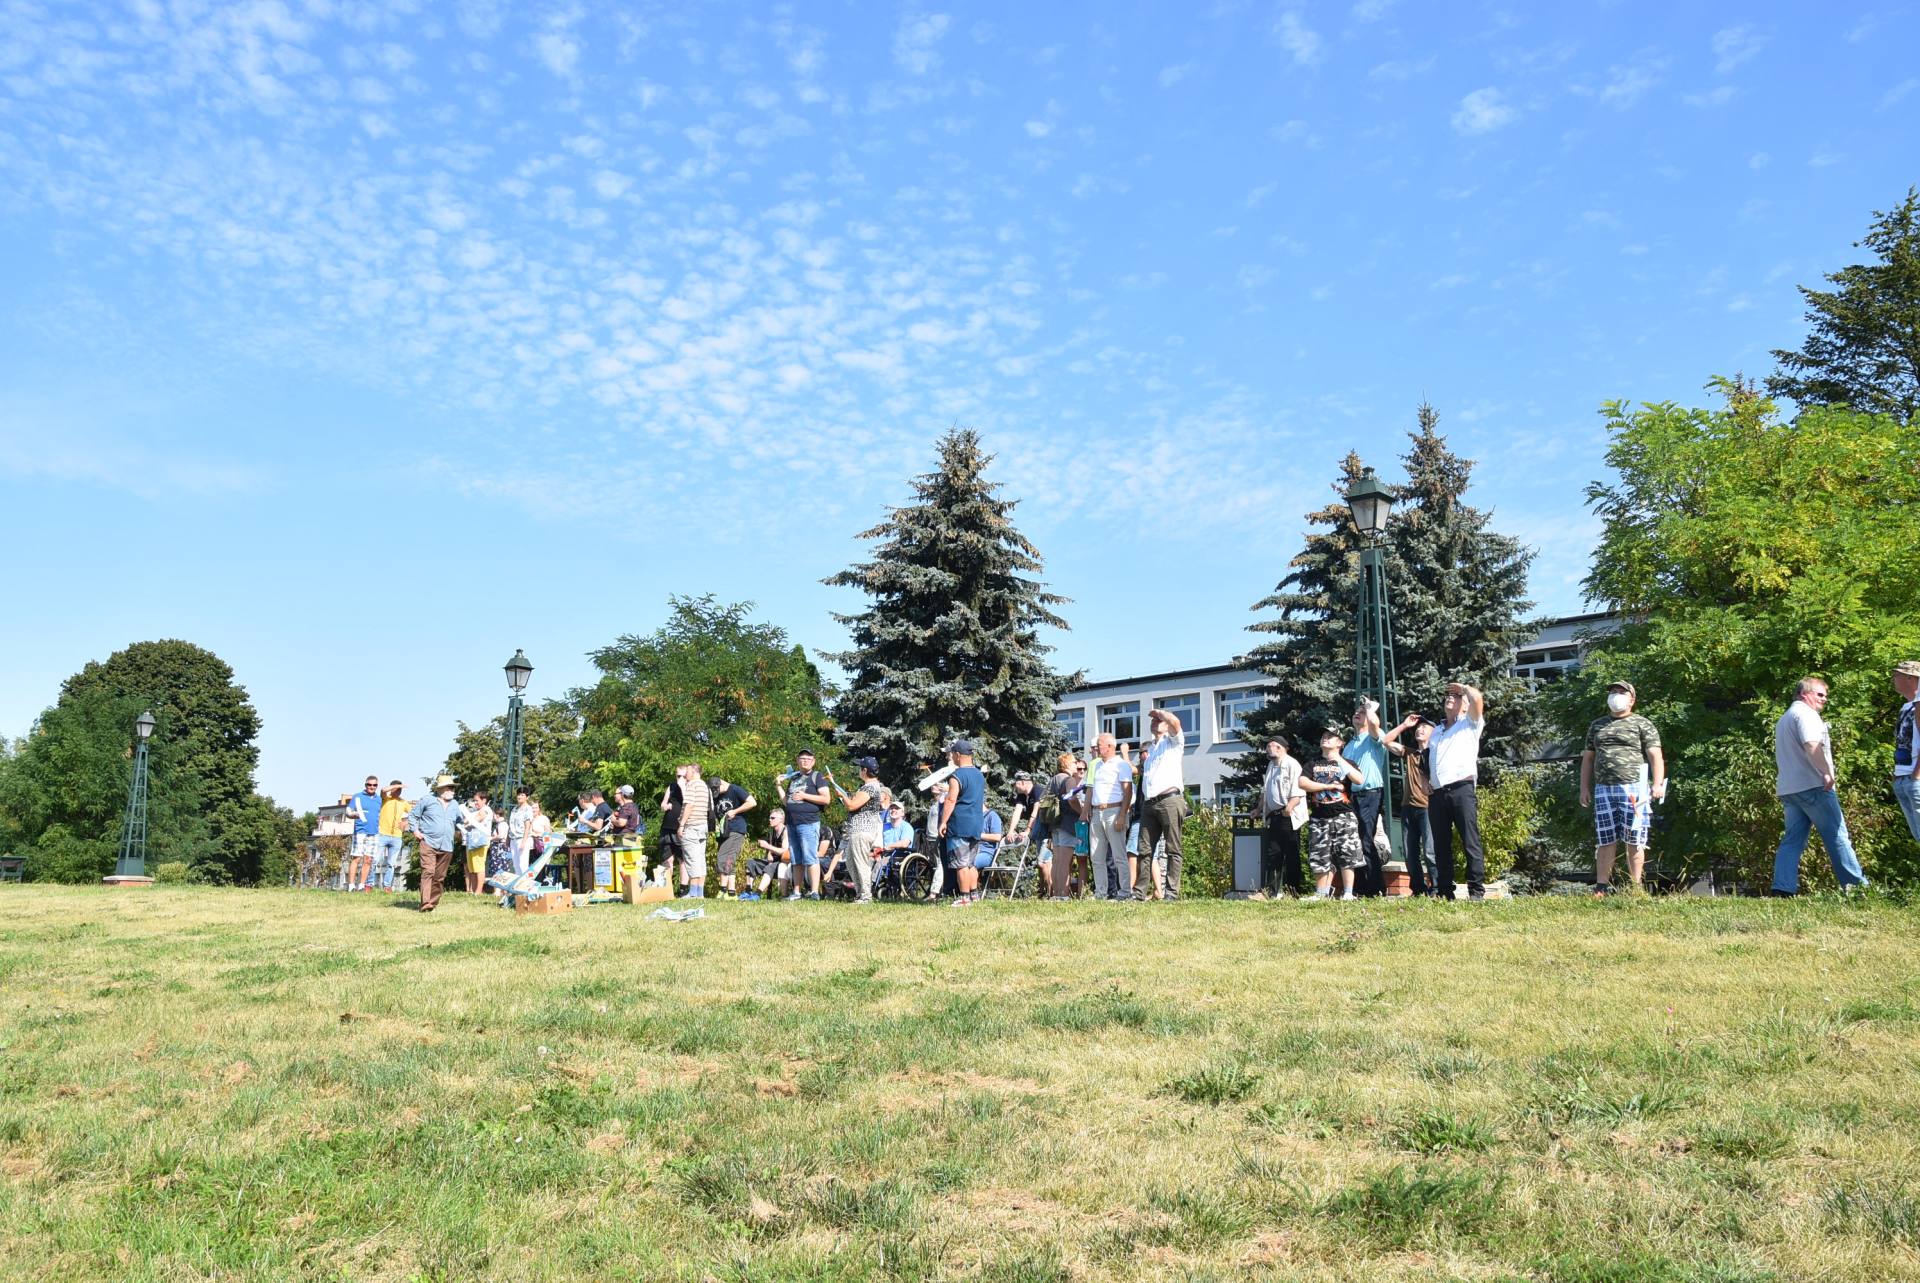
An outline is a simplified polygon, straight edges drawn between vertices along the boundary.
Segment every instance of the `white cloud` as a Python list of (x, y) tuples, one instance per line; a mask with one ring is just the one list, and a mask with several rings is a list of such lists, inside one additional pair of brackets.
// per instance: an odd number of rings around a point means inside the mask
[(1716, 109), (1730, 104), (1739, 94), (1739, 89), (1731, 85), (1720, 85), (1710, 90), (1686, 94), (1682, 100), (1689, 106), (1706, 109)]
[(1039, 119), (1030, 119), (1025, 122), (1024, 128), (1029, 137), (1037, 139), (1046, 137), (1051, 133), (1053, 127), (1050, 122)]
[(1598, 99), (1604, 105), (1623, 110), (1631, 107), (1663, 79), (1671, 60), (1658, 55), (1644, 54), (1629, 63), (1610, 67), (1606, 79), (1598, 93)]
[(1816, 168), (1826, 168), (1841, 164), (1845, 159), (1845, 154), (1829, 151), (1824, 149), (1814, 154), (1809, 160), (1809, 166)]
[(1724, 76), (1757, 55), (1766, 44), (1766, 36), (1743, 24), (1719, 29), (1711, 39), (1711, 49), (1716, 61), (1714, 70)]
[(1889, 110), (1907, 97), (1920, 87), (1920, 78), (1909, 77), (1883, 95), (1878, 105), (1878, 110), (1883, 111)]
[(1164, 67), (1158, 74), (1158, 80), (1161, 88), (1172, 88), (1188, 78), (1195, 69), (1196, 64), (1190, 61)]
[(1769, 153), (1762, 151), (1753, 154), (1749, 157), (1748, 164), (1751, 170), (1757, 171), (1767, 168), (1772, 159)]
[(547, 31), (536, 36), (534, 44), (537, 55), (550, 72), (564, 80), (573, 76), (581, 50), (578, 41), (565, 31)]
[(1277, 182), (1271, 182), (1261, 185), (1249, 191), (1243, 202), (1246, 208), (1253, 209), (1265, 202), (1278, 188)]
[(1295, 12), (1289, 10), (1282, 13), (1272, 29), (1275, 38), (1297, 66), (1310, 66), (1318, 62), (1322, 54), (1322, 40), (1318, 33), (1307, 27)]
[(910, 75), (923, 76), (937, 68), (941, 62), (937, 47), (950, 29), (951, 21), (947, 14), (908, 14), (903, 16), (896, 31), (893, 47), (895, 64)]
[(1503, 127), (1517, 118), (1517, 110), (1506, 102), (1500, 90), (1492, 87), (1486, 87), (1471, 92), (1463, 97), (1451, 119), (1452, 127), (1463, 135), (1481, 135)]
[(1430, 55), (1420, 60), (1390, 60), (1375, 65), (1369, 72), (1369, 79), (1377, 81), (1407, 81), (1425, 73), (1435, 66), (1436, 56)]
[(1394, 6), (1395, 0), (1357, 0), (1350, 12), (1355, 21), (1363, 23), (1370, 23), (1378, 21), (1386, 16)]

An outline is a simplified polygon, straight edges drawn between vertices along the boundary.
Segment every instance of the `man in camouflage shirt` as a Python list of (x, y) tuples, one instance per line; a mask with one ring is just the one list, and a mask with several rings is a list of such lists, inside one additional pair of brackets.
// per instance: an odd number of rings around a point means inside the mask
[(1626, 842), (1629, 877), (1635, 890), (1640, 890), (1653, 801), (1663, 800), (1666, 786), (1664, 760), (1658, 731), (1649, 720), (1633, 711), (1637, 695), (1631, 682), (1617, 681), (1608, 685), (1608, 715), (1595, 720), (1589, 727), (1581, 762), (1581, 805), (1593, 808), (1596, 828), (1596, 896), (1608, 895), (1618, 843)]

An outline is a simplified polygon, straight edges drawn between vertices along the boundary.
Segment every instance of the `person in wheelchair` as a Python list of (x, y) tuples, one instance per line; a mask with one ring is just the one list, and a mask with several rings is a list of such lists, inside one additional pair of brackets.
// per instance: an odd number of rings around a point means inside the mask
[(885, 888), (898, 892), (898, 879), (901, 858), (914, 849), (916, 834), (912, 825), (907, 821), (904, 805), (893, 799), (890, 791), (883, 790), (882, 799), (886, 807), (881, 839), (875, 851), (874, 885), (876, 894), (881, 894)]

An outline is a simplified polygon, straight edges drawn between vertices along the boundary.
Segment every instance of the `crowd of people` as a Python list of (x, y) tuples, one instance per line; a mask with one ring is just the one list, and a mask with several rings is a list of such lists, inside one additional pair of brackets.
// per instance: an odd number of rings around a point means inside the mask
[[(740, 782), (705, 778), (700, 762), (683, 762), (659, 800), (654, 880), (694, 899), (707, 896), (709, 843), (721, 898), (817, 900), (836, 891), (859, 904), (871, 903), (878, 888), (901, 887), (908, 857), (923, 852), (940, 864), (932, 886), (950, 889), (956, 908), (979, 902), (983, 879), (1006, 845), (1029, 851), (1042, 897), (1124, 901), (1180, 899), (1184, 872), (1183, 825), (1189, 814), (1184, 772), (1184, 728), (1174, 713), (1156, 708), (1149, 716), (1149, 738), (1134, 745), (1102, 732), (1086, 757), (1063, 751), (1045, 778), (1021, 770), (1013, 776), (1009, 819), (989, 802), (987, 781), (966, 738), (949, 743), (945, 768), (925, 771), (914, 788), (928, 795), (922, 835), (909, 818), (908, 796), (882, 783), (876, 758), (860, 758), (849, 790), (806, 749), (775, 777), (765, 836), (749, 841), (749, 820), (762, 802)], [(1260, 898), (1291, 894), (1348, 900), (1388, 893), (1392, 852), (1385, 819), (1391, 760), (1400, 762), (1400, 849), (1411, 895), (1457, 898), (1456, 846), (1463, 857), (1467, 899), (1484, 899), (1487, 873), (1476, 797), (1486, 698), (1471, 683), (1449, 683), (1438, 720), (1414, 713), (1386, 728), (1372, 699), (1358, 703), (1347, 731), (1328, 727), (1303, 761), (1279, 734), (1265, 741), (1267, 764), (1251, 813), (1263, 830)], [(370, 777), (345, 803), (354, 828), (344, 870), (347, 891), (390, 891), (406, 882), (406, 838), (419, 846), (422, 913), (435, 909), (458, 853), (468, 892), (483, 894), (493, 876), (525, 873), (553, 842), (569, 838), (641, 847), (648, 827), (631, 785), (581, 793), (558, 829), (524, 787), (503, 814), (481, 790), (460, 802), (456, 781), (443, 773), (420, 803), (403, 800), (401, 783)], [(1594, 815), (1594, 895), (1613, 894), (1624, 846), (1626, 887), (1642, 889), (1654, 810), (1667, 797), (1667, 770), (1658, 729), (1638, 711), (1634, 684), (1621, 680), (1607, 686), (1607, 710), (1588, 727), (1580, 760), (1579, 802)], [(1837, 797), (1825, 681), (1809, 676), (1775, 726), (1776, 789), (1785, 819), (1770, 889), (1775, 896), (1797, 894), (1805, 845), (1818, 831), (1841, 888), (1866, 886)], [(1915, 722), (1920, 660), (1894, 668), (1893, 684), (1902, 701), (1896, 724), (1893, 793), (1916, 841), (1920, 841)], [(827, 818), (836, 804), (844, 816), (837, 828)]]

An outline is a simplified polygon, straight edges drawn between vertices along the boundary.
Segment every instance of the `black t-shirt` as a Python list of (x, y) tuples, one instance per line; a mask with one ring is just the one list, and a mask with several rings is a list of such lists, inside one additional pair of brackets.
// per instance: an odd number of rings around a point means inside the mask
[(1319, 784), (1337, 784), (1341, 786), (1338, 791), (1320, 791), (1307, 793), (1311, 814), (1329, 816), (1353, 812), (1348, 789), (1350, 778), (1343, 763), (1330, 761), (1323, 758), (1310, 763), (1306, 769), (1306, 777)]
[[(792, 800), (796, 793), (818, 794), (827, 791), (824, 776), (816, 771), (804, 774), (797, 774), (787, 781), (787, 797)], [(809, 824), (819, 821), (822, 808), (815, 803), (789, 800), (785, 803), (788, 825)]]
[(681, 818), (684, 811), (684, 797), (679, 780), (675, 780), (671, 784), (667, 793), (667, 807), (663, 814), (663, 833), (673, 834), (679, 831)]
[[(728, 788), (714, 797), (715, 810), (724, 813), (745, 804), (750, 795), (739, 784), (729, 784)], [(745, 816), (735, 816), (724, 822), (724, 832), (744, 834), (749, 830)]]

